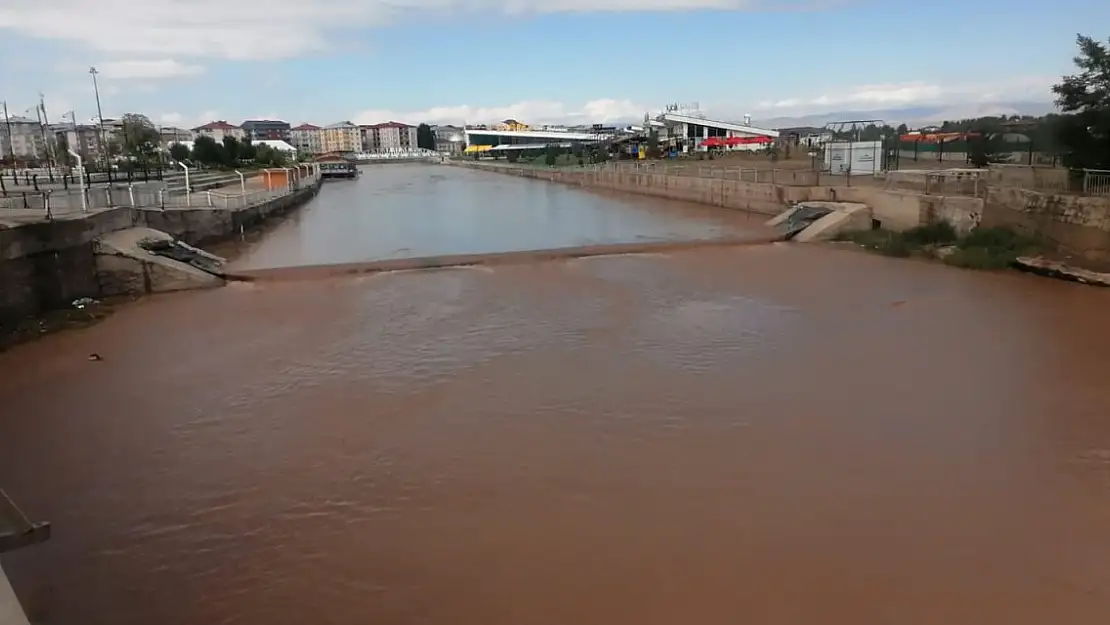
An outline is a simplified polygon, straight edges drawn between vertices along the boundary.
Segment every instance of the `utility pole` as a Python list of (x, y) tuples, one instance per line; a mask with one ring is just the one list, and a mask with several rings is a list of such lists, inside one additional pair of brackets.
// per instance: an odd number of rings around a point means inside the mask
[[(52, 182), (53, 180), (53, 168), (50, 147), (47, 136), (46, 128), (43, 121), (42, 111), (40, 107), (42, 105), (36, 105), (34, 108), (36, 115), (37, 121), (40, 127), (40, 134), (43, 141), (43, 147), (46, 154), (46, 158), (49, 176)], [(38, 157), (37, 150), (36, 151), (36, 157)], [(31, 109), (28, 109), (28, 114)]]
[(7, 102), (3, 101), (3, 106), (4, 122), (6, 127), (8, 148), (8, 156), (12, 162), (13, 173), (15, 170), (15, 161), (14, 146), (12, 128), (8, 112)]
[[(71, 142), (67, 139), (67, 149), (72, 152), (75, 151), (79, 153), (79, 157), (83, 163), (87, 158), (87, 152), (85, 149), (85, 143), (82, 138), (78, 129), (75, 112), (72, 110), (63, 115), (63, 121), (68, 114), (72, 125), (73, 134), (74, 136), (73, 141), (77, 143), (77, 146), (70, 145)], [(83, 169), (81, 172), (83, 176)]]
[(105, 164), (106, 169), (109, 165), (105, 132), (104, 125), (104, 121), (99, 94), (97, 77), (98, 71), (95, 66), (89, 68), (89, 73), (92, 77), (97, 107), (99, 126), (99, 130), (98, 143), (100, 152)]
[[(55, 168), (58, 164), (57, 160), (56, 137), (51, 129), (49, 136), (54, 140), (47, 143), (47, 149)], [(40, 92), (40, 100), (39, 107), (42, 113), (42, 119), (44, 126), (44, 130), (49, 128), (49, 122), (45, 105), (44, 94)]]

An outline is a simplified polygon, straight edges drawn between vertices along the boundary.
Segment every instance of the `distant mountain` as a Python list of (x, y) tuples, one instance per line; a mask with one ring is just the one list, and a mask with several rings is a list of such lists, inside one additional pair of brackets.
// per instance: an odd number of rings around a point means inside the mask
[(911, 127), (927, 125), (952, 120), (1002, 115), (1044, 115), (1056, 110), (1052, 102), (1012, 101), (992, 103), (974, 103), (963, 105), (948, 105), (920, 106), (892, 109), (865, 111), (839, 111), (820, 114), (791, 117), (778, 117), (753, 120), (753, 126), (768, 128), (785, 128), (811, 126), (820, 127), (833, 122), (856, 120), (880, 120), (891, 126), (896, 126), (904, 123)]

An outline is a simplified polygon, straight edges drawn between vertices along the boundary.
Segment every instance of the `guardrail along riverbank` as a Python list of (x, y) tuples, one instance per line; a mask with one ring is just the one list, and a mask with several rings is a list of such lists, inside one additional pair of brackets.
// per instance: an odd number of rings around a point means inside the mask
[[(1110, 263), (1110, 197), (1079, 193), (1047, 192), (1030, 189), (1033, 174), (1024, 175), (1012, 169), (995, 168), (974, 176), (965, 169), (922, 172), (898, 171), (876, 176), (841, 176), (812, 171), (715, 167), (703, 164), (637, 163), (614, 162), (591, 166), (555, 168), (456, 160), (451, 165), (590, 188), (646, 195), (772, 215), (802, 201), (863, 203), (871, 208), (875, 220), (885, 229), (902, 231), (941, 220), (950, 223), (961, 235), (979, 227), (1007, 226), (1036, 236), (1057, 246), (1081, 263), (1100, 265)], [(1102, 189), (1097, 183), (1087, 183), (1088, 187)]]
[(106, 293), (98, 268), (98, 240), (114, 232), (139, 227), (160, 231), (186, 244), (199, 247), (230, 240), (300, 206), (318, 193), (321, 181), (317, 174), (293, 180), (281, 189), (247, 191), (243, 193), (194, 193), (188, 198), (178, 198), (174, 205), (148, 206), (131, 204), (66, 213), (48, 219), (43, 213), (23, 214), (13, 219), (0, 210), (0, 334), (21, 320), (50, 310), (62, 308), (81, 298), (98, 298), (116, 293)]

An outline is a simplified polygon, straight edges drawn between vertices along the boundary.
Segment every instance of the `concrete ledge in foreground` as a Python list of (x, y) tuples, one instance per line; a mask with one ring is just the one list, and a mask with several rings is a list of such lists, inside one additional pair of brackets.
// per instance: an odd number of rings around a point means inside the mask
[(2, 568), (0, 568), (0, 625), (30, 625), (18, 600), (15, 595)]

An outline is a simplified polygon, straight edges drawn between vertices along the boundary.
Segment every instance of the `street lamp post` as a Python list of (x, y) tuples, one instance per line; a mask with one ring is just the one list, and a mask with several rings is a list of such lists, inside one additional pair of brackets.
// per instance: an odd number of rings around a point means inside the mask
[(101, 154), (106, 166), (108, 165), (108, 158), (105, 133), (104, 125), (104, 121), (99, 94), (97, 77), (98, 71), (95, 66), (89, 68), (89, 73), (92, 77), (94, 88), (94, 92), (96, 100), (99, 125), (99, 134), (98, 141)]

